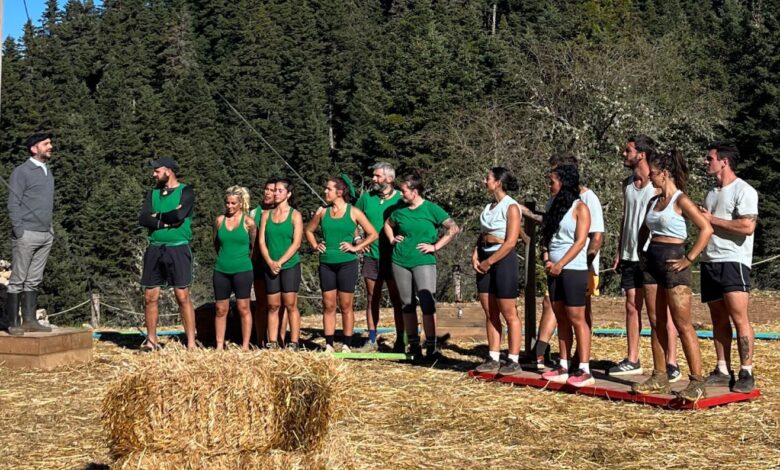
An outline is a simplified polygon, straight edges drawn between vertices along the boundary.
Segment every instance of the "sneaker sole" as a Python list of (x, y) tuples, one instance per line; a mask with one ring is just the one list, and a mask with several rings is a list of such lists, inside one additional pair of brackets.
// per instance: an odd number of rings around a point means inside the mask
[(610, 371), (608, 375), (613, 376), (619, 376), (638, 375), (642, 375), (644, 371), (643, 372), (643, 368), (637, 368), (639, 369), (635, 369), (627, 371), (618, 371), (614, 372)]
[(668, 377), (669, 384), (670, 383), (675, 383), (681, 380), (682, 378), (682, 374), (676, 377)]
[(491, 373), (495, 374), (499, 372), (499, 369), (497, 368), (486, 370), (481, 370), (478, 368), (476, 368), (475, 371), (479, 373)]
[(642, 395), (663, 394), (667, 395), (672, 393), (672, 391), (671, 386), (667, 388), (651, 390), (639, 390), (632, 388), (631, 392), (637, 394)]
[(592, 377), (588, 379), (580, 382), (575, 382), (567, 381), (567, 384), (571, 385), (578, 388), (595, 385), (595, 379)]
[(551, 378), (544, 378), (543, 376), (543, 379), (549, 382), (562, 384), (566, 384), (568, 380), (568, 374)]

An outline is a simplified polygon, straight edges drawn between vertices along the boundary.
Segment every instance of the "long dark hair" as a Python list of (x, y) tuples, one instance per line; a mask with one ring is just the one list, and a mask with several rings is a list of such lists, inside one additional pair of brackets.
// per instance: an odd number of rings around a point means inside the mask
[(294, 184), (290, 179), (286, 178), (279, 178), (276, 182), (276, 184), (283, 184), (288, 192), (289, 193), (288, 202), (289, 206), (295, 208), (296, 206), (296, 200), (294, 190)]
[(573, 165), (559, 165), (553, 170), (557, 175), (561, 182), (561, 188), (554, 198), (551, 206), (549, 210), (546, 214), (541, 228), (544, 246), (548, 246), (559, 227), (561, 221), (574, 202), (579, 199), (579, 173), (577, 167)]
[(678, 189), (685, 193), (687, 192), (688, 181), (689, 177), (687, 163), (682, 152), (676, 149), (673, 149), (668, 152), (655, 154), (651, 160), (650, 158), (649, 164), (656, 167), (661, 171), (667, 170), (673, 178)]

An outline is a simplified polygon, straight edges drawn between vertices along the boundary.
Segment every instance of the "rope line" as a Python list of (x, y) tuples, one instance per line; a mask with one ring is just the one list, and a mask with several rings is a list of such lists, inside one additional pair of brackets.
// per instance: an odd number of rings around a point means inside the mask
[(62, 311), (49, 315), (46, 316), (50, 318), (57, 316), (68, 312), (85, 305), (91, 302), (91, 299), (87, 299), (87, 300), (81, 303)]

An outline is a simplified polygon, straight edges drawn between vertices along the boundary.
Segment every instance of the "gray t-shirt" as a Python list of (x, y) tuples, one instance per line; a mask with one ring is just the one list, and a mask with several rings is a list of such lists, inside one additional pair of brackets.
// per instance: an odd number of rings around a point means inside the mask
[[(591, 221), (589, 233), (591, 234), (605, 231), (602, 206), (598, 197), (592, 190), (588, 189), (580, 194), (580, 198), (587, 206), (590, 212)], [(587, 267), (598, 276), (600, 264), (600, 252), (597, 253), (591, 266)], [(589, 238), (586, 247), (586, 251), (589, 244)]]
[[(711, 188), (705, 199), (704, 206), (715, 217), (726, 220), (734, 220), (744, 216), (758, 215), (758, 195), (755, 189), (743, 180), (738, 177), (735, 181), (726, 186), (720, 188), (716, 187)], [(710, 239), (706, 248), (702, 254), (701, 260), (705, 262), (738, 262), (748, 267), (752, 266), (754, 235), (745, 236), (732, 233), (718, 228), (714, 228), (714, 233)]]
[(628, 180), (624, 193), (624, 219), (622, 229), (622, 244), (620, 254), (621, 260), (632, 261), (639, 261), (638, 252), (638, 237), (641, 226), (645, 221), (646, 211), (649, 201), (656, 193), (656, 189), (648, 182), (644, 188), (637, 188), (634, 184), (635, 177), (632, 175)]

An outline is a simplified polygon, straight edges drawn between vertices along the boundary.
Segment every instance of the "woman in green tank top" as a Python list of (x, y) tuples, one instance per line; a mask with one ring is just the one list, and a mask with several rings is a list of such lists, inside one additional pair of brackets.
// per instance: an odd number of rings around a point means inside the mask
[[(378, 238), (377, 232), (363, 212), (349, 204), (354, 197), (354, 188), (346, 175), (327, 181), (324, 193), (325, 200), (329, 205), (318, 210), (305, 229), (307, 240), (313, 249), (320, 254), (319, 274), (323, 299), (323, 323), (326, 341), (326, 351), (334, 352), (334, 343), (337, 301), (342, 314), (344, 341), (342, 351), (349, 353), (354, 322), (353, 300), (358, 271), (357, 254)], [(358, 245), (353, 244), (353, 239), (357, 225), (362, 228), (366, 236)], [(314, 231), (321, 229), (324, 240), (318, 241)]]
[[(281, 307), (283, 306), (290, 324), (291, 336), (287, 347), (297, 351), (300, 333), (300, 315), (297, 305), (301, 276), (299, 249), (301, 244), (303, 229), (302, 215), (290, 205), (293, 198), (293, 184), (289, 179), (281, 178), (275, 184), (274, 208), (263, 212), (259, 227), (260, 250), (266, 266), (264, 272), (268, 310), (267, 320), (268, 328), (268, 348), (277, 347), (277, 340), (282, 333), (279, 328)], [(287, 326), (283, 325), (283, 332)]]
[[(264, 272), (265, 263), (262, 257), (259, 244), (259, 235), (255, 244), (252, 250), (253, 269), (254, 273), (255, 309), (253, 313), (253, 320), (255, 329), (257, 346), (261, 347), (265, 346), (267, 339), (267, 302)], [(261, 215), (267, 211), (273, 208), (274, 200), (275, 184), (278, 179), (277, 177), (271, 177), (266, 180), (263, 189), (263, 195), (262, 202), (254, 209), (249, 213), (255, 222), (256, 227), (260, 227)], [(280, 321), (280, 328), (282, 330), (281, 337), (286, 329), (286, 321)], [(284, 317), (284, 308), (281, 308), (280, 316)]]
[(225, 193), (225, 214), (217, 217), (214, 223), (214, 245), (217, 255), (213, 276), (216, 311), (215, 321), (216, 341), (216, 349), (223, 350), (229, 301), (231, 293), (235, 293), (236, 305), (240, 315), (242, 330), (242, 350), (248, 351), (252, 327), (252, 319), (250, 311), (250, 299), (253, 275), (250, 251), (255, 242), (256, 226), (251, 217), (246, 217), (249, 206), (249, 193), (247, 189), (239, 186), (231, 186)]

